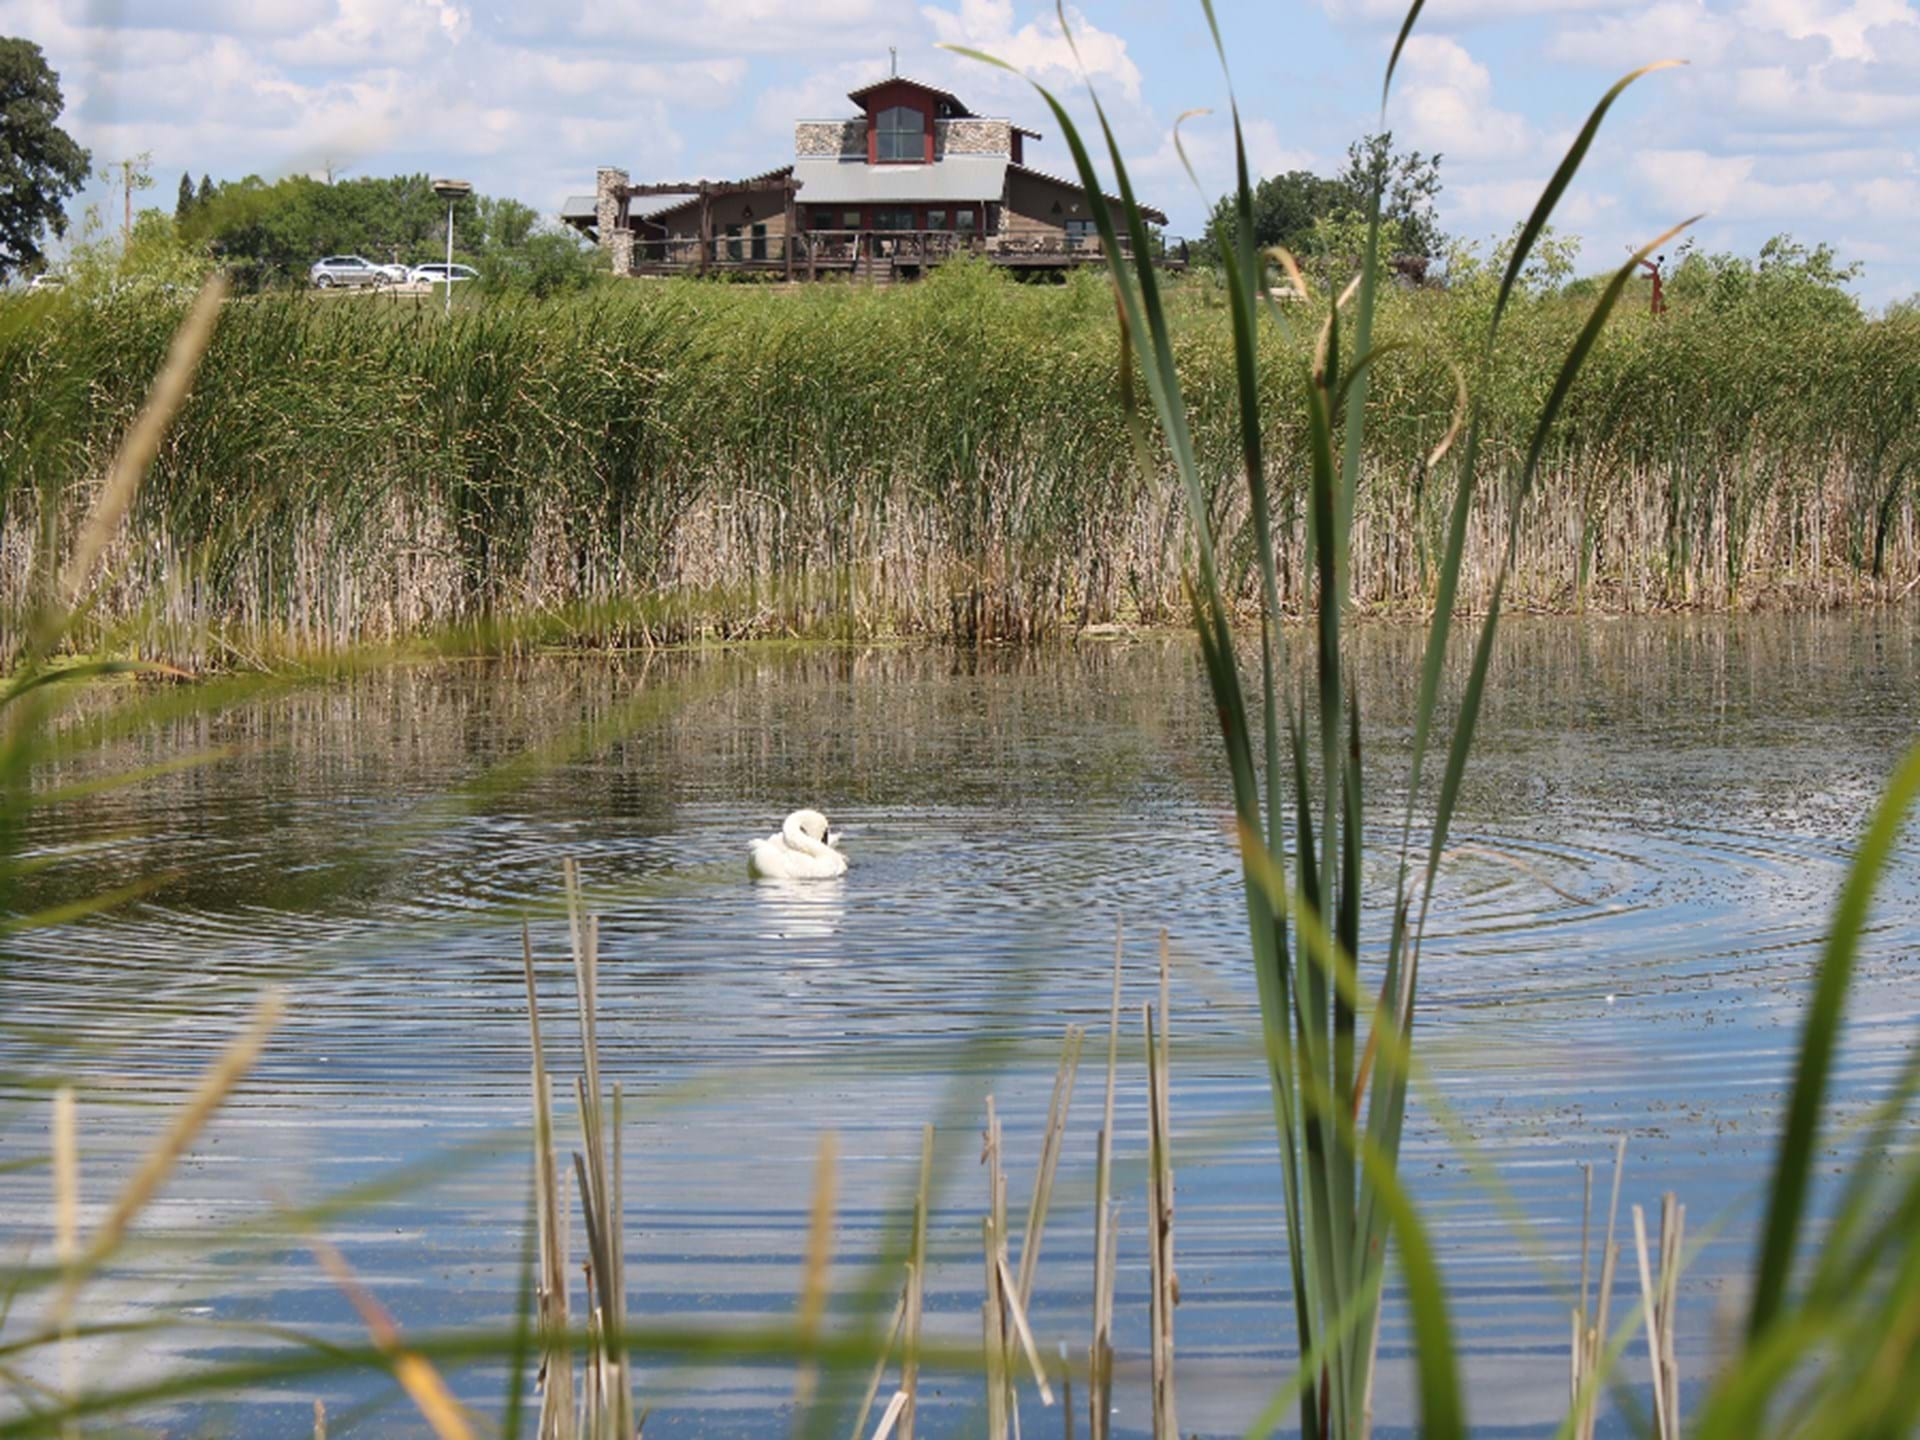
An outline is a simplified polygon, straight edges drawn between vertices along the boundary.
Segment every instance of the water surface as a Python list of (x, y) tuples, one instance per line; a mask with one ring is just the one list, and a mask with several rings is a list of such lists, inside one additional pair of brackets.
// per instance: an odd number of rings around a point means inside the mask
[[(4, 1159), (44, 1152), (48, 1077), (81, 1082), (87, 1194), (99, 1202), (269, 979), (293, 1001), (267, 1059), (149, 1214), (150, 1235), (200, 1235), (442, 1156), (449, 1170), (329, 1223), (327, 1232), (408, 1328), (504, 1323), (512, 1313), (526, 1203), (528, 1049), (518, 924), (530, 914), (556, 1071), (578, 1069), (564, 926), (553, 915), (562, 856), (574, 858), (602, 916), (603, 1069), (627, 1087), (626, 1226), (635, 1321), (752, 1322), (790, 1314), (799, 1281), (815, 1141), (824, 1128), (840, 1135), (838, 1283), (850, 1297), (898, 1230), (927, 1120), (942, 1134), (930, 1325), (959, 1341), (977, 1336), (984, 1174), (975, 1163), (985, 1094), (1004, 1116), (1016, 1210), (1023, 1214), (1061, 1030), (1091, 1027), (1032, 1317), (1044, 1347), (1085, 1352), (1091, 1284), (1091, 1173), (1114, 927), (1128, 934), (1121, 1091), (1120, 1429), (1145, 1421), (1144, 1109), (1137, 1006), (1152, 995), (1155, 934), (1172, 941), (1180, 1421), (1187, 1432), (1237, 1433), (1287, 1373), (1292, 1340), (1278, 1183), (1216, 737), (1195, 650), (1181, 639), (982, 656), (923, 650), (449, 664), (397, 669), (153, 723), (49, 774), (50, 783), (214, 748), (213, 763), (38, 813), (26, 843), (61, 860), (34, 881), (33, 908), (149, 877), (152, 892), (106, 916), (5, 942)], [(1704, 1245), (1683, 1289), (1682, 1373), (1696, 1382), (1710, 1365), (1716, 1313), (1747, 1263), (1802, 994), (1850, 843), (1920, 715), (1914, 620), (1898, 612), (1856, 618), (1509, 624), (1426, 945), (1418, 1042), (1431, 1084), (1414, 1108), (1402, 1167), (1441, 1245), (1477, 1427), (1547, 1434), (1564, 1410), (1568, 1276), (1577, 1275), (1582, 1164), (1628, 1136), (1627, 1203), (1677, 1190)], [(357, 1339), (352, 1313), (299, 1245), (236, 1236), (156, 1251), (91, 1294), (91, 1317), (184, 1314), (252, 1326), (93, 1347), (89, 1380), (119, 1384), (187, 1357), (228, 1360), (266, 1343), (264, 1322)], [(1836, 1081), (1844, 1115), (1882, 1088), (1913, 1036), (1920, 883), (1912, 841), (1896, 856), (1867, 947)], [(1396, 847), (1418, 635), (1363, 629), (1354, 655), (1369, 751), (1370, 964)], [(789, 1369), (642, 1364), (649, 1434), (785, 1435)], [(379, 1381), (328, 1379), (181, 1418), (215, 1431), (295, 1433), (322, 1396), (340, 1434), (417, 1433), (414, 1415)], [(845, 881), (785, 888), (746, 881), (745, 842), (801, 803), (827, 810), (855, 863)], [(0, 1175), (0, 1215), (16, 1242), (46, 1244), (45, 1170)], [(1410, 1427), (1405, 1326), (1395, 1309), (1382, 1336), (1379, 1410), (1389, 1433)], [(931, 1434), (971, 1424), (978, 1383), (949, 1377), (928, 1400)], [(464, 1396), (497, 1412), (503, 1377), (483, 1366), (454, 1377)]]

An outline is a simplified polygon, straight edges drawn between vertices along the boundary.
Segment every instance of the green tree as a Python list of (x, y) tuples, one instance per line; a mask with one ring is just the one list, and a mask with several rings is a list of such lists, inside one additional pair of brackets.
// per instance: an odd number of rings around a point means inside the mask
[(208, 175), (203, 172), (195, 198), (196, 206), (204, 207), (211, 202), (215, 193), (213, 183)]
[[(1447, 240), (1438, 227), (1434, 201), (1441, 188), (1439, 155), (1394, 152), (1391, 131), (1364, 137), (1350, 145), (1346, 163), (1339, 175), (1329, 178), (1301, 168), (1260, 181), (1251, 194), (1255, 244), (1262, 249), (1280, 245), (1297, 254), (1331, 256), (1331, 249), (1346, 243), (1359, 225), (1362, 236), (1374, 184), (1381, 186), (1382, 247), (1388, 254), (1430, 258), (1441, 253)], [(1214, 208), (1204, 249), (1214, 253), (1233, 225), (1233, 202), (1224, 197)]]
[(523, 236), (518, 245), (489, 246), (481, 258), (483, 287), (491, 293), (521, 293), (540, 299), (589, 287), (606, 268), (604, 254), (567, 228), (546, 226)]
[(486, 249), (517, 249), (525, 246), (534, 233), (540, 217), (533, 208), (515, 199), (482, 197), (477, 204), (482, 243)]
[(1364, 216), (1376, 187), (1380, 192), (1383, 235), (1390, 226), (1400, 242), (1396, 254), (1433, 258), (1443, 253), (1447, 239), (1438, 226), (1434, 200), (1441, 188), (1441, 155), (1424, 156), (1418, 151), (1395, 153), (1391, 131), (1367, 136), (1349, 147), (1347, 164), (1336, 182), (1347, 197), (1344, 207)]
[(1675, 303), (1701, 304), (1718, 313), (1743, 315), (1759, 327), (1788, 329), (1811, 322), (1853, 322), (1863, 318), (1860, 306), (1847, 287), (1862, 272), (1859, 263), (1841, 264), (1831, 246), (1822, 243), (1809, 247), (1782, 233), (1769, 239), (1754, 258), (1725, 253), (1706, 255), (1684, 249), (1665, 289)]
[(184, 224), (190, 216), (196, 201), (196, 194), (190, 174), (183, 172), (179, 185), (174, 216), (176, 224)]
[(63, 203), (83, 186), (89, 173), (90, 155), (56, 124), (64, 105), (57, 74), (50, 69), (39, 46), (25, 39), (0, 38), (0, 163), (0, 283), (21, 269), (39, 269), (46, 263), (41, 244), (46, 232), (63, 238), (68, 227)]

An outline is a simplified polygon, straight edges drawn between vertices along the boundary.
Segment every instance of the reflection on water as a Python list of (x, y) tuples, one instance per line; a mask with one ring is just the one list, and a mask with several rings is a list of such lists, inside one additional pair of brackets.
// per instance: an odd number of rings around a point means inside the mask
[[(798, 1282), (815, 1134), (841, 1132), (840, 1282), (847, 1293), (898, 1228), (926, 1119), (945, 1137), (929, 1324), (957, 1340), (977, 1335), (980, 1099), (996, 1093), (1019, 1191), (1030, 1181), (1059, 1032), (1070, 1021), (1104, 1027), (1114, 924), (1130, 927), (1133, 998), (1150, 985), (1151, 932), (1165, 925), (1176, 947), (1173, 1110), (1179, 1171), (1181, 1421), (1189, 1431), (1237, 1431), (1264, 1401), (1292, 1347), (1277, 1182), (1213, 722), (1193, 649), (1176, 641), (985, 657), (902, 650), (406, 668), (156, 724), (53, 767), (48, 784), (220, 747), (222, 760), (39, 814), (27, 843), (52, 863), (26, 900), (35, 907), (156, 876), (150, 896), (111, 915), (6, 942), (3, 1160), (45, 1149), (43, 1081), (56, 1071), (82, 1078), (88, 1195), (101, 1201), (168, 1099), (230, 1038), (263, 978), (292, 988), (291, 1015), (260, 1072), (170, 1187), (148, 1222), (160, 1234), (258, 1220), (280, 1195), (313, 1199), (434, 1155), (457, 1167), (337, 1222), (333, 1237), (409, 1327), (498, 1323), (511, 1314), (525, 1199), (526, 1042), (518, 922), (531, 915), (557, 1072), (577, 1068), (556, 898), (560, 857), (573, 856), (602, 916), (603, 1064), (633, 1095), (626, 1188), (634, 1316), (748, 1320), (789, 1313)], [(1578, 1164), (1629, 1134), (1628, 1199), (1680, 1191), (1696, 1235), (1724, 1215), (1687, 1286), (1682, 1372), (1704, 1374), (1716, 1295), (1745, 1265), (1802, 989), (1851, 838), (1916, 723), (1915, 625), (1903, 615), (1853, 619), (1510, 625), (1424, 954), (1420, 1044), (1433, 1081), (1412, 1119), (1404, 1165), (1442, 1245), (1478, 1423), (1548, 1431), (1565, 1396), (1566, 1267), (1577, 1268)], [(356, 1334), (350, 1311), (298, 1250), (240, 1239), (160, 1257), (104, 1284), (94, 1314), (170, 1312)], [(1839, 1080), (1844, 1111), (1884, 1085), (1912, 1029), (1920, 892), (1910, 847), (1893, 866), (1865, 960)], [(1418, 635), (1386, 628), (1361, 632), (1354, 661), (1376, 770), (1369, 782), (1371, 879), (1391, 884)], [(1043, 1342), (1086, 1343), (1096, 1065), (1084, 1067), (1033, 1314)], [(787, 1371), (659, 1368), (644, 1373), (653, 1433), (785, 1434)], [(835, 883), (749, 883), (745, 845), (804, 803), (845, 826), (852, 873)], [(1143, 1107), (1132, 1035), (1118, 1123), (1127, 1197), (1119, 1294), (1123, 1352), (1140, 1355), (1147, 1325), (1140, 1199)], [(232, 1357), (262, 1337), (226, 1331), (97, 1348), (94, 1378), (122, 1381), (179, 1353)], [(1434, 1119), (1444, 1103), (1535, 1229), (1524, 1243)], [(8, 1233), (45, 1242), (45, 1172), (0, 1175)], [(1390, 1428), (1407, 1424), (1406, 1332), (1389, 1317), (1379, 1404)], [(262, 1426), (297, 1427), (312, 1394), (252, 1396)], [(947, 1383), (931, 1402), (942, 1430), (959, 1425), (976, 1386)], [(336, 1433), (409, 1433), (411, 1415), (389, 1406)], [(501, 1376), (482, 1367), (457, 1378), (476, 1403), (497, 1409)], [(317, 1382), (336, 1414), (379, 1385)], [(1123, 1430), (1145, 1418), (1136, 1366), (1121, 1391)]]

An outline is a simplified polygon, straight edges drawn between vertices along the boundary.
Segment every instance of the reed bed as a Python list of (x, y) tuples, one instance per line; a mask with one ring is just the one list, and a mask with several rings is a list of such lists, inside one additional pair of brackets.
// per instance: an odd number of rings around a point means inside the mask
[[(1170, 455), (1142, 474), (1125, 423), (1113, 299), (1102, 276), (1044, 288), (958, 265), (919, 285), (876, 292), (826, 285), (789, 292), (689, 283), (631, 284), (564, 301), (475, 305), (453, 316), (269, 295), (227, 303), (203, 371), (161, 451), (76, 639), (204, 665), (344, 648), (497, 617), (592, 611), (566, 638), (594, 645), (796, 633), (1024, 641), (1103, 622), (1179, 623), (1189, 516)], [(1538, 467), (1514, 555), (1508, 603), (1556, 610), (1840, 604), (1903, 595), (1920, 575), (1913, 484), (1920, 465), (1920, 323), (1701, 303), (1655, 319), (1621, 305), (1596, 343)], [(0, 598), (16, 636), (47, 556), (64, 554), (181, 316), (173, 303), (131, 296), (0, 302)], [(1482, 293), (1381, 290), (1366, 440), (1352, 525), (1353, 603), (1362, 610), (1418, 610), (1434, 598), (1455, 462), (1429, 463), (1490, 308)], [(1502, 355), (1475, 385), (1485, 428), (1456, 604), (1485, 608), (1506, 541), (1506, 501), (1552, 368), (1587, 313), (1580, 299), (1521, 293), (1509, 300)], [(1164, 296), (1229, 602), (1250, 615), (1258, 597), (1228, 308), (1212, 280), (1194, 276)], [(1295, 377), (1312, 337), (1265, 326), (1255, 353), (1280, 606), (1310, 611), (1308, 413)]]

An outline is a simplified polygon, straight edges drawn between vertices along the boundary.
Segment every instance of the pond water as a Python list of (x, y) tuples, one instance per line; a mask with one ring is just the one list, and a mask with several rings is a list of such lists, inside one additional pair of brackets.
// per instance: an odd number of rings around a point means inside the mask
[[(263, 1217), (434, 1161), (322, 1227), (405, 1328), (509, 1323), (528, 1206), (528, 1043), (518, 926), (530, 914), (553, 1066), (565, 1086), (578, 1068), (559, 864), (572, 856), (601, 918), (602, 1070), (623, 1082), (629, 1309), (635, 1324), (747, 1324), (790, 1315), (800, 1280), (816, 1141), (838, 1132), (837, 1312), (898, 1284), (868, 1264), (899, 1237), (928, 1120), (940, 1134), (929, 1330), (962, 1343), (979, 1336), (980, 1121), (990, 1092), (1004, 1120), (1014, 1212), (1024, 1214), (1062, 1028), (1090, 1027), (1031, 1317), (1043, 1349), (1086, 1353), (1091, 1286), (1091, 1179), (1115, 925), (1125, 925), (1127, 1012), (1120, 1051), (1119, 1430), (1141, 1433), (1147, 1321), (1140, 1002), (1153, 996), (1157, 931), (1171, 941), (1179, 1418), (1187, 1433), (1238, 1433), (1290, 1371), (1293, 1341), (1276, 1162), (1216, 736), (1195, 649), (1181, 638), (978, 657), (931, 649), (411, 666), (164, 715), (60, 766), (65, 781), (218, 748), (211, 763), (36, 812), (23, 843), (59, 860), (32, 879), (33, 907), (147, 879), (152, 889), (107, 915), (5, 939), (2, 1162), (45, 1153), (49, 1078), (77, 1080), (89, 1218), (270, 980), (292, 1001), (265, 1059), (145, 1217), (150, 1247), (89, 1290), (84, 1319), (187, 1318), (188, 1326), (86, 1346), (83, 1380), (125, 1386), (179, 1363), (260, 1355), (275, 1324), (356, 1342), (359, 1322), (298, 1239), (249, 1236)], [(1510, 624), (1424, 953), (1418, 1046), (1432, 1081), (1414, 1105), (1402, 1167), (1443, 1256), (1476, 1429), (1545, 1435), (1565, 1411), (1568, 1279), (1578, 1273), (1582, 1162), (1595, 1164), (1602, 1206), (1615, 1137), (1628, 1137), (1623, 1208), (1677, 1190), (1702, 1248), (1682, 1287), (1681, 1370), (1694, 1393), (1747, 1264), (1805, 985), (1851, 841), (1920, 718), (1920, 632), (1910, 611), (1832, 618)], [(1838, 1112), (1855, 1113), (1887, 1084), (1920, 1017), (1920, 869), (1909, 837), (1878, 904), (1838, 1066)], [(786, 1435), (792, 1368), (638, 1359), (648, 1435)], [(1390, 885), (1419, 636), (1363, 628), (1354, 652), (1369, 748), (1370, 881)], [(320, 1377), (177, 1413), (168, 1430), (297, 1434), (324, 1397), (337, 1435), (419, 1433), (419, 1420), (382, 1377)], [(744, 847), (801, 803), (829, 813), (854, 864), (845, 880), (791, 888), (749, 883)], [(15, 1247), (48, 1243), (47, 1171), (0, 1170), (0, 1220)], [(1380, 1337), (1383, 1434), (1411, 1429), (1407, 1332), (1395, 1307)], [(978, 1381), (932, 1377), (922, 1433), (977, 1428)], [(452, 1375), (460, 1394), (497, 1415), (503, 1368), (477, 1364)], [(1028, 1433), (1059, 1424), (1022, 1388)], [(1364, 917), (1376, 961), (1384, 909)]]

